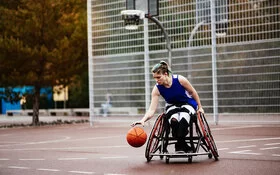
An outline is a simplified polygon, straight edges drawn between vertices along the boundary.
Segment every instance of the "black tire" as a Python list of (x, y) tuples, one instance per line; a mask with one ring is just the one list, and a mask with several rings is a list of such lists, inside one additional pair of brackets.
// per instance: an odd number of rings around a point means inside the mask
[(210, 150), (216, 161), (217, 160), (218, 160), (219, 155), (218, 152), (213, 136), (212, 136), (210, 128), (205, 117), (202, 113), (199, 113), (198, 116), (198, 118), (200, 126), (201, 129), (205, 140), (207, 144), (208, 149)]
[(162, 115), (159, 115), (155, 122), (155, 123), (149, 137), (146, 147), (145, 156), (147, 160), (149, 163), (152, 158), (154, 156), (150, 154), (157, 152), (156, 151), (160, 148), (158, 147), (159, 143), (161, 137), (162, 139), (163, 133), (163, 115), (165, 114), (160, 114)]

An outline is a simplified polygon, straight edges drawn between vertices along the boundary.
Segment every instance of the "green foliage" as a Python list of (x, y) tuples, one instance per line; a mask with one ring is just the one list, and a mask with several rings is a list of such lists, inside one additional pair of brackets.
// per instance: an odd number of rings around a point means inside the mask
[(88, 78), (88, 74), (89, 73), (85, 72), (80, 76), (78, 76), (74, 82), (69, 86), (69, 96), (68, 107), (71, 108), (89, 108), (89, 93)]
[(34, 101), (33, 106), (36, 105), (34, 109), (39, 109), (39, 92), (42, 87), (61, 85), (67, 86), (72, 82), (75, 77), (85, 71), (87, 67), (86, 13), (86, 0), (77, 0), (17, 0), (4, 0), (0, 2), (0, 51), (0, 87), (30, 86), (34, 86)]
[(15, 1), (5, 4), (1, 2), (0, 7), (2, 25), (0, 27), (0, 42), (0, 47), (1, 51), (0, 58), (0, 86), (31, 85), (38, 84), (41, 86), (51, 86), (57, 84), (69, 84), (73, 76), (80, 73), (86, 66), (86, 56), (85, 52), (86, 44), (86, 22), (84, 5), (85, 1), (63, 0), (65, 1), (43, 0), (20, 0), (16, 5)]

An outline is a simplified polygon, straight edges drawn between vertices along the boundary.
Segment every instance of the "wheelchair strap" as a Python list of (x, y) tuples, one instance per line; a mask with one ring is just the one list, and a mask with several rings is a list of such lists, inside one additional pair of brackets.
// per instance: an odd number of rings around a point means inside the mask
[[(190, 110), (184, 107), (181, 106), (185, 105), (187, 104), (176, 104), (174, 105), (170, 105), (166, 107), (166, 111), (165, 116), (167, 119), (170, 119), (171, 116), (176, 113), (181, 112), (185, 112), (189, 114), (192, 119), (194, 115), (195, 117), (196, 115), (197, 114), (193, 114), (193, 113), (189, 111)], [(175, 109), (170, 109), (171, 107)]]

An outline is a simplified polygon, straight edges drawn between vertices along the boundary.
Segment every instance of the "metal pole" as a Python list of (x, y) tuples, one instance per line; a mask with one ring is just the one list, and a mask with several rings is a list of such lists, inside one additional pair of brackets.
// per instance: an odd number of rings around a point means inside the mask
[(148, 19), (144, 18), (144, 61), (145, 79), (145, 109), (148, 110), (150, 103), (150, 80), (149, 63), (149, 46), (148, 29)]
[(188, 78), (188, 79), (191, 83), (191, 78), (192, 78), (191, 74), (192, 66), (192, 59), (193, 58), (189, 57), (189, 53), (193, 39), (193, 38), (200, 26), (201, 26), (206, 22), (204, 21), (199, 22), (201, 23), (196, 24), (196, 25), (192, 31), (190, 36), (189, 39), (187, 54), (188, 62), (188, 73), (189, 71)]
[(87, 0), (87, 23), (88, 43), (88, 68), (89, 86), (89, 112), (90, 126), (94, 125), (93, 124), (94, 114), (94, 101), (93, 78), (93, 63), (92, 46), (92, 23), (91, 18), (92, 20), (91, 4), (91, 0)]
[(161, 30), (164, 34), (164, 35), (166, 41), (166, 45), (168, 52), (168, 61), (170, 68), (172, 65), (172, 60), (171, 62), (172, 57), (171, 46), (170, 38), (169, 38), (168, 34), (161, 23), (160, 22), (159, 20), (152, 16), (147, 16), (148, 19), (150, 19), (158, 25), (161, 29)]
[(215, 9), (215, 1), (213, 0), (211, 0), (211, 30), (212, 48), (212, 74), (213, 98), (213, 115), (214, 121), (217, 126), (218, 123), (218, 102), (217, 85), (217, 76), (216, 59), (216, 26)]

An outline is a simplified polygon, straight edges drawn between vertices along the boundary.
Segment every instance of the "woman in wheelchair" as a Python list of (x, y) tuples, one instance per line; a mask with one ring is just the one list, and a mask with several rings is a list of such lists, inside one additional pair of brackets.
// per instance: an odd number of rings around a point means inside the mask
[(190, 117), (194, 115), (198, 112), (204, 113), (198, 94), (189, 81), (183, 75), (172, 74), (171, 70), (166, 62), (162, 61), (155, 65), (152, 69), (153, 78), (155, 79), (156, 83), (152, 91), (152, 96), (151, 103), (148, 110), (142, 119), (133, 123), (132, 126), (139, 124), (144, 126), (145, 122), (152, 118), (154, 115), (158, 105), (160, 95), (165, 99), (166, 103), (165, 113), (167, 117), (172, 130), (172, 135), (177, 141), (175, 145), (175, 152), (188, 152), (188, 147), (186, 143), (184, 137), (188, 134), (188, 130), (190, 119)]

